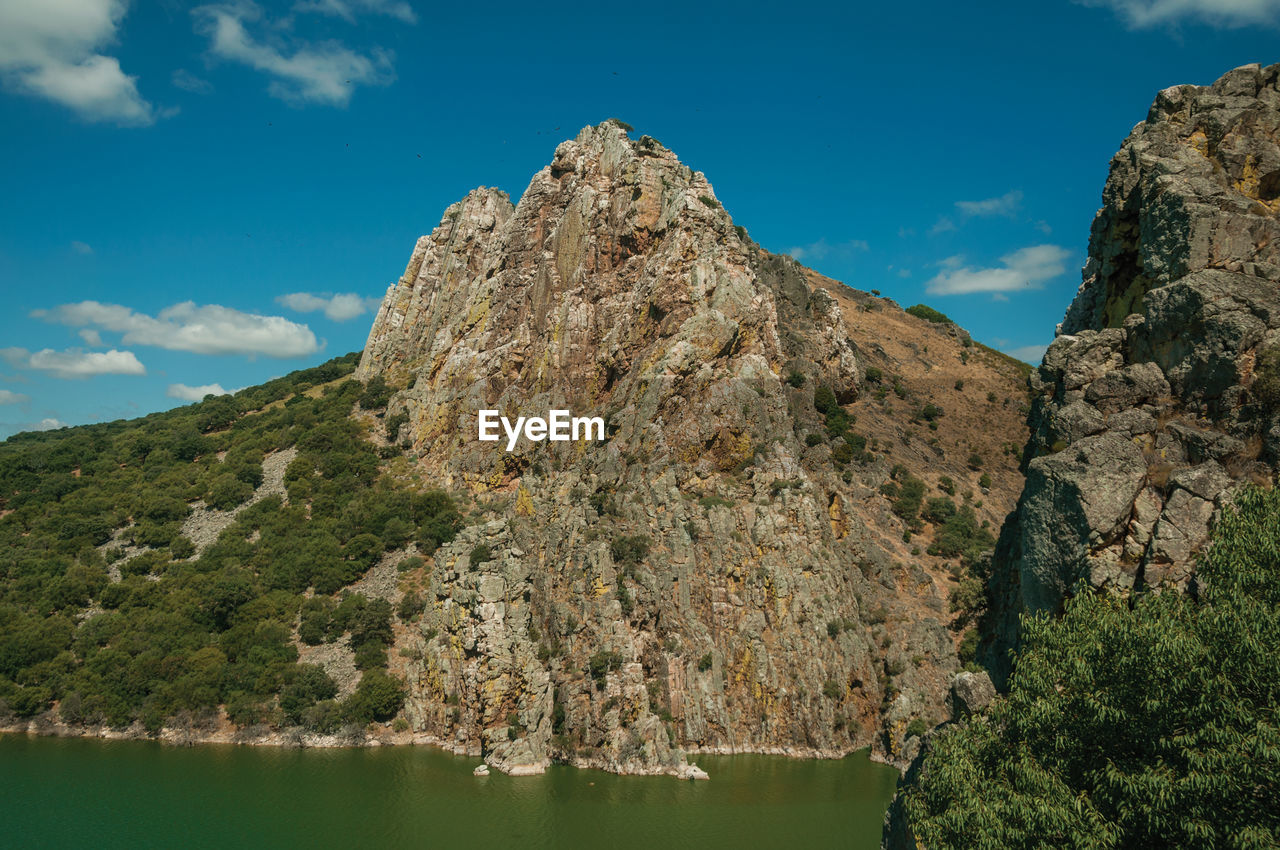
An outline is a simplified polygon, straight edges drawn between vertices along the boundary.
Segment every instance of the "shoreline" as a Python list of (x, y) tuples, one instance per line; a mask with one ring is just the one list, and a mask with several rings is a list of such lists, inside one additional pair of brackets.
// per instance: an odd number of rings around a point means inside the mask
[(98, 740), (151, 742), (178, 747), (190, 747), (210, 744), (288, 749), (348, 749), (393, 746), (426, 746), (460, 757), (481, 759), (480, 764), (512, 776), (538, 775), (554, 764), (627, 776), (669, 776), (680, 779), (704, 779), (709, 777), (691, 759), (696, 756), (766, 755), (799, 760), (839, 760), (865, 750), (871, 762), (891, 767), (898, 767), (878, 756), (871, 744), (840, 749), (769, 745), (764, 746), (714, 745), (682, 748), (689, 761), (680, 765), (620, 765), (589, 757), (552, 758), (542, 765), (512, 765), (506, 770), (500, 765), (484, 761), (480, 747), (443, 739), (424, 733), (396, 732), (385, 726), (326, 735), (294, 729), (265, 729), (254, 735), (254, 727), (235, 728), (224, 720), (215, 727), (207, 729), (165, 726), (157, 733), (148, 732), (138, 721), (128, 727), (80, 726), (34, 718), (30, 720), (0, 724), (0, 735), (23, 735), (31, 737), (94, 739)]

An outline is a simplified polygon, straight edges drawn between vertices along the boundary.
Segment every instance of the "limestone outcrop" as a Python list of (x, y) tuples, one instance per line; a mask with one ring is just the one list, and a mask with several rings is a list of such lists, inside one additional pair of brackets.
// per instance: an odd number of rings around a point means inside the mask
[[(650, 137), (631, 138), (625, 125), (611, 120), (561, 144), (515, 205), (499, 190), (480, 188), (449, 208), (434, 231), (418, 241), (403, 277), (386, 293), (357, 374), (365, 380), (381, 375), (397, 390), (384, 416), (418, 481), (468, 495), (475, 507), (467, 528), (429, 559), (422, 582), (426, 613), (402, 643), (409, 694), (406, 712), (414, 733), (449, 742), (510, 773), (541, 771), (552, 759), (617, 771), (695, 776), (686, 753), (755, 751), (834, 756), (871, 744), (890, 757), (912, 718), (934, 724), (947, 716), (948, 683), (959, 666), (946, 603), (947, 572), (908, 566), (902, 526), (879, 491), (893, 464), (884, 456), (836, 459), (813, 393), (821, 385), (846, 407), (866, 391), (867, 355), (852, 341), (842, 302), (867, 315), (890, 309), (960, 365), (962, 342), (870, 295), (834, 297), (793, 260), (762, 251), (722, 208), (710, 184)], [(477, 410), (496, 409), (512, 419), (558, 409), (606, 419), (606, 441), (501, 444), (477, 441)]]
[(994, 607), (983, 655), (999, 679), (1008, 673), (1008, 650), (1017, 643), (1017, 615), (1057, 610), (1080, 581), (1093, 588), (1193, 587), (1195, 559), (1224, 503), (1246, 482), (1270, 483), (1280, 458), (1280, 399), (1276, 391), (1280, 352), (1280, 67), (1250, 65), (1231, 71), (1209, 87), (1175, 86), (1159, 93), (1146, 120), (1135, 128), (1114, 158), (1092, 232), (1083, 283), (1037, 373), (1032, 376), (1031, 438), (1025, 453), (1026, 487), (1000, 538), (992, 587)]

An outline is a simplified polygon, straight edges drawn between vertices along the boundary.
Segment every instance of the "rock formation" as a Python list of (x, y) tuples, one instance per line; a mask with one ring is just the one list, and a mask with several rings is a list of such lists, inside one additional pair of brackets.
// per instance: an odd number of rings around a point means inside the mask
[(1194, 562), (1222, 505), (1243, 482), (1270, 482), (1280, 457), (1280, 394), (1276, 394), (1280, 349), (1280, 65), (1234, 69), (1209, 87), (1175, 86), (1159, 93), (1145, 121), (1135, 128), (1114, 157), (1092, 233), (1082, 285), (1032, 382), (1031, 438), (1025, 455), (1026, 486), (1016, 511), (1005, 525), (997, 552), (993, 614), (983, 656), (999, 680), (1008, 674), (1008, 649), (1016, 645), (1018, 614), (1060, 610), (1064, 598), (1082, 581), (1094, 589), (1194, 585)]
[[(539, 771), (553, 759), (618, 771), (692, 774), (685, 753), (751, 751), (836, 755), (873, 743), (891, 757), (913, 717), (933, 723), (945, 717), (948, 683), (959, 666), (945, 602), (950, 580), (939, 558), (908, 568), (909, 548), (878, 487), (889, 477), (889, 455), (839, 463), (814, 404), (814, 387), (829, 387), (846, 406), (864, 392), (868, 355), (853, 344), (844, 311), (892, 311), (959, 366), (966, 338), (906, 315), (884, 299), (826, 292), (818, 275), (760, 249), (721, 207), (710, 184), (657, 142), (611, 120), (562, 143), (514, 207), (504, 192), (481, 188), (448, 209), (436, 230), (418, 240), (403, 278), (387, 291), (357, 376), (381, 376), (398, 389), (384, 419), (410, 454), (413, 476), (476, 499), (472, 523), (428, 561), (421, 587), (428, 601), (420, 626), (403, 641), (412, 729), (513, 773)], [(519, 442), (514, 452), (477, 439), (477, 411), (486, 407), (514, 418), (559, 409), (607, 420), (606, 442)], [(1016, 493), (1012, 463), (997, 485)], [(997, 368), (974, 362), (973, 375), (997, 375)], [(920, 370), (936, 368), (914, 348)]]

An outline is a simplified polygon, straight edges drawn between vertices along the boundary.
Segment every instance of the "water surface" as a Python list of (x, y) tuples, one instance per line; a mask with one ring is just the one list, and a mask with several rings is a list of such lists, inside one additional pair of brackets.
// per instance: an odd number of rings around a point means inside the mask
[(538, 777), (471, 776), (477, 759), (456, 757), (427, 747), (303, 750), (215, 745), (181, 748), (152, 743), (0, 736), (0, 844), (16, 847), (170, 847), (203, 848), (425, 847), (618, 848), (877, 848), (884, 811), (895, 787), (896, 770), (870, 762), (864, 752), (839, 761), (802, 761), (770, 756), (703, 756), (695, 759), (713, 779), (695, 783), (666, 777), (626, 777), (559, 766)]

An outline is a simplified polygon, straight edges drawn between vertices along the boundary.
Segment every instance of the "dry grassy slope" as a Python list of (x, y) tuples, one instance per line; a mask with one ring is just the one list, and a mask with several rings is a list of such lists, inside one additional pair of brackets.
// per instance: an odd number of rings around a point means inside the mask
[[(810, 285), (827, 290), (839, 301), (851, 341), (855, 343), (867, 366), (881, 369), (887, 394), (880, 400), (873, 383), (846, 410), (858, 418), (854, 429), (874, 441), (891, 464), (901, 464), (928, 484), (926, 498), (943, 495), (937, 485), (944, 475), (956, 482), (956, 504), (970, 491), (978, 516), (989, 522), (991, 534), (996, 535), (1007, 513), (1013, 509), (1024, 485), (1015, 452), (1027, 443), (1026, 407), (1028, 366), (975, 344), (965, 347), (966, 334), (953, 326), (932, 323), (907, 313), (894, 302), (855, 289), (807, 269)], [(863, 521), (871, 538), (905, 564), (918, 563), (948, 592), (954, 583), (946, 560), (926, 554), (934, 530), (929, 526), (908, 543), (902, 541), (903, 522), (891, 513), (891, 501), (877, 494), (866, 499)], [(913, 419), (926, 402), (944, 409), (936, 431)], [(866, 483), (876, 490), (883, 481), (883, 472), (868, 466)], [(980, 470), (972, 470), (967, 462), (974, 451), (984, 459)], [(978, 484), (984, 471), (991, 476), (991, 487), (985, 491)], [(895, 376), (907, 392), (903, 399), (892, 390)]]

